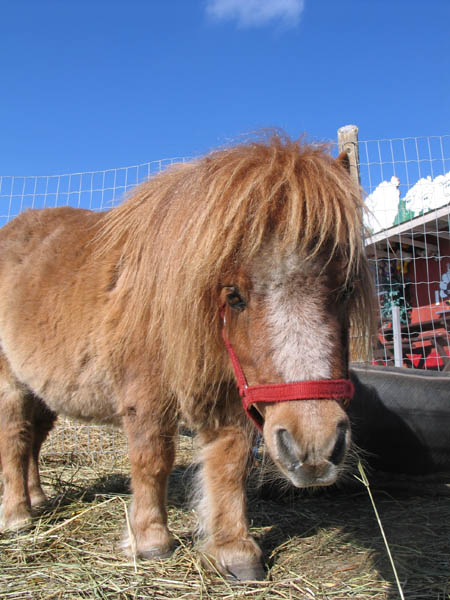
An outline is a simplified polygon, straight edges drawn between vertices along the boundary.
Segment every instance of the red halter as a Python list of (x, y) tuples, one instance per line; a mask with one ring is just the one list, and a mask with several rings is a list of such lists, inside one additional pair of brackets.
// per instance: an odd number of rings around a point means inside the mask
[(345, 408), (354, 395), (354, 386), (350, 379), (301, 381), (292, 383), (257, 385), (248, 386), (246, 379), (238, 358), (226, 334), (225, 327), (225, 308), (222, 308), (221, 315), (223, 320), (222, 337), (231, 360), (243, 406), (246, 413), (260, 431), (262, 430), (263, 420), (261, 415), (253, 405), (259, 403), (269, 403), (299, 400), (326, 399), (342, 400)]

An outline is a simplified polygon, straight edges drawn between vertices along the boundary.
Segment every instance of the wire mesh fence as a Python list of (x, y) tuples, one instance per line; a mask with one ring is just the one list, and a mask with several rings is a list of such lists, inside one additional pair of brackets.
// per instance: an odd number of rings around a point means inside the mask
[(61, 206), (65, 205), (99, 211), (111, 208), (121, 202), (128, 192), (138, 184), (148, 179), (174, 163), (185, 162), (185, 158), (170, 158), (127, 167), (101, 171), (47, 176), (0, 176), (0, 227), (26, 209), (31, 208), (43, 208)]
[[(450, 282), (450, 140), (450, 136), (359, 141), (359, 163), (361, 182), (369, 211), (366, 224), (370, 233), (366, 242), (367, 253), (373, 269), (379, 306), (379, 327), (373, 357), (374, 363), (441, 370), (449, 366)], [(100, 211), (116, 206), (138, 184), (177, 162), (185, 162), (185, 158), (171, 158), (133, 166), (94, 172), (46, 176), (0, 176), (0, 227), (27, 208), (42, 208), (66, 205)], [(125, 446), (122, 432), (95, 426), (81, 425), (64, 420), (51, 436), (46, 445), (46, 453), (67, 454), (77, 448), (91, 454), (114, 452)], [(393, 313), (399, 315), (400, 327), (394, 332)], [(395, 341), (400, 342), (401, 358), (394, 354)]]
[[(376, 362), (389, 365), (393, 364), (432, 369), (445, 369), (449, 363), (450, 283), (449, 205), (450, 201), (450, 136), (443, 136), (367, 141), (359, 142), (361, 184), (368, 195), (366, 201), (369, 211), (367, 225), (370, 232), (366, 246), (368, 255), (373, 267), (379, 305), (380, 325), (374, 357)], [(400, 319), (398, 332), (394, 332), (393, 310), (397, 306)], [(394, 356), (394, 334), (398, 337), (400, 356)]]

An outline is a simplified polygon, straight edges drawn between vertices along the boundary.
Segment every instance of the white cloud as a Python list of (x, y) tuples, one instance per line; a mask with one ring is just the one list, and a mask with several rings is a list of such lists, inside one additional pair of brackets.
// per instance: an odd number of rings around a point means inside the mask
[(280, 22), (284, 25), (289, 27), (296, 26), (299, 22), (301, 14), (304, 8), (304, 0), (206, 0), (206, 11), (209, 17), (216, 21), (229, 20), (235, 20), (240, 27), (256, 27), (265, 25), (274, 20)]

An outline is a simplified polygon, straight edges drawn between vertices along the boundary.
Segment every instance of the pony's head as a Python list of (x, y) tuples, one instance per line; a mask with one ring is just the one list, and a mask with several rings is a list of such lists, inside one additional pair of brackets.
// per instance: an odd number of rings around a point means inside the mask
[[(352, 395), (352, 385), (348, 378), (350, 323), (356, 325), (352, 335), (364, 335), (365, 324), (370, 328), (373, 311), (373, 295), (372, 280), (364, 254), (361, 194), (345, 171), (345, 158), (334, 161), (320, 149), (288, 144), (290, 162), (278, 163), (278, 188), (261, 191), (260, 202), (265, 213), (259, 224), (256, 210), (248, 226), (248, 241), (243, 239), (242, 244), (252, 245), (254, 239), (258, 239), (258, 249), (245, 255), (245, 248), (239, 247), (233, 269), (222, 278), (219, 303), (222, 307), (223, 328), (222, 334), (247, 413), (262, 431), (268, 451), (279, 468), (296, 487), (326, 486), (336, 481), (343, 467), (351, 436), (350, 424), (344, 408)], [(274, 172), (276, 152), (288, 152), (286, 146), (272, 140), (273, 161), (271, 165)], [(260, 176), (273, 186), (277, 176), (263, 171)]]
[[(159, 365), (162, 385), (178, 398), (182, 412), (193, 398), (196, 411), (208, 419), (207, 393), (235, 380), (235, 374), (222, 336), (223, 328), (249, 387), (307, 381), (347, 380), (350, 337), (368, 342), (373, 320), (373, 288), (363, 245), (363, 203), (360, 192), (341, 162), (332, 158), (323, 146), (309, 145), (274, 134), (270, 139), (220, 150), (187, 165), (173, 168), (144, 184), (126, 204), (112, 211), (104, 233), (114, 240), (121, 240), (121, 273), (117, 288), (124, 300), (118, 327), (126, 341), (120, 347), (133, 348), (126, 340), (145, 331), (149, 351)], [(256, 402), (248, 409), (261, 426), (268, 449), (280, 469), (297, 486), (328, 485), (338, 478), (350, 440), (350, 427), (342, 401), (347, 393), (325, 387), (320, 395), (280, 402)], [(245, 413), (231, 402), (227, 406)]]
[(348, 379), (349, 322), (357, 284), (346, 273), (347, 265), (336, 249), (332, 258), (326, 250), (312, 258), (295, 253), (283, 256), (272, 243), (221, 289), (224, 343), (227, 347), (244, 406), (249, 416), (263, 433), (267, 450), (279, 468), (296, 487), (329, 485), (335, 481), (341, 471), (350, 442), (350, 425), (344, 408), (352, 395), (352, 385)]

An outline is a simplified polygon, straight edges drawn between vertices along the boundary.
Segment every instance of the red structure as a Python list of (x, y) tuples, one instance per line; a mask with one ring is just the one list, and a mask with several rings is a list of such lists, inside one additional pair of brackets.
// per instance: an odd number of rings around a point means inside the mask
[(394, 365), (394, 360), (391, 309), (393, 305), (399, 306), (401, 318), (401, 341), (403, 365), (429, 369), (450, 370), (450, 237), (449, 233), (450, 213), (450, 206), (448, 205), (377, 233), (367, 240), (367, 253), (373, 264), (377, 290), (380, 304), (380, 323), (378, 346), (374, 356), (375, 364)]

